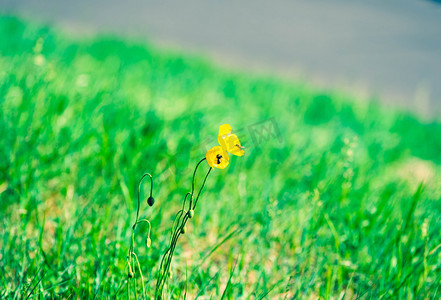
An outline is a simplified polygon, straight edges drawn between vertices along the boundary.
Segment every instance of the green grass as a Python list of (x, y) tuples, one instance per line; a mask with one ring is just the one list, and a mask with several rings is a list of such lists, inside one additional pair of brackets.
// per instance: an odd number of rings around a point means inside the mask
[[(154, 177), (155, 206), (148, 208), (144, 199), (141, 215), (152, 222), (152, 248), (145, 247), (144, 229), (138, 229), (136, 244), (149, 295), (153, 295), (158, 264), (167, 244), (172, 220), (186, 192), (190, 191), (192, 170), (208, 148), (216, 145), (218, 126), (228, 122), (236, 129), (246, 149), (245, 157), (232, 157), (229, 169), (212, 171), (195, 214), (176, 250), (167, 292), (174, 299), (181, 297), (205, 299), (290, 299), (294, 297), (310, 299), (382, 299), (438, 299), (441, 294), (441, 204), (440, 199), (441, 123), (420, 120), (409, 113), (388, 110), (373, 102), (360, 102), (340, 93), (317, 90), (304, 84), (226, 70), (202, 59), (159, 49), (143, 43), (108, 37), (80, 39), (11, 17), (0, 16), (0, 298), (13, 299), (92, 299), (125, 298), (126, 258), (136, 206), (136, 184), (143, 172), (150, 172)], [(267, 131), (276, 128), (281, 133), (273, 137)], [(148, 197), (149, 188), (147, 183), (142, 198)], [(257, 134), (257, 144), (251, 133)]]

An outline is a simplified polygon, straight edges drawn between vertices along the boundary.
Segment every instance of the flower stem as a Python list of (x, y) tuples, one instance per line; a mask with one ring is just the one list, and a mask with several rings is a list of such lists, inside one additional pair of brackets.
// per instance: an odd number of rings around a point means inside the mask
[[(197, 196), (194, 200), (195, 182), (196, 172), (201, 163), (207, 158), (202, 158), (197, 164), (193, 173), (192, 181), (192, 185), (191, 192), (187, 193), (183, 201), (182, 209), (177, 213), (172, 226), (172, 233), (170, 239), (170, 243), (161, 260), (160, 266), (158, 272), (158, 277), (155, 294), (155, 299), (161, 299), (164, 287), (166, 283), (170, 273), (170, 269), (173, 256), (177, 243), (189, 218), (189, 212), (191, 209), (195, 209), (197, 202), (205, 185), (207, 179), (212, 169), (211, 166), (209, 169), (198, 192)], [(185, 208), (185, 204), (188, 196), (190, 195), (189, 208), (186, 212)]]

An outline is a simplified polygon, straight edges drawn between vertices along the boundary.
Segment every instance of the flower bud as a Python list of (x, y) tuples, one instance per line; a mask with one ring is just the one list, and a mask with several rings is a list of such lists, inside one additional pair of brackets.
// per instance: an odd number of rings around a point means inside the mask
[(194, 210), (192, 209), (190, 209), (188, 213), (188, 215), (190, 219), (194, 217)]
[(147, 202), (149, 206), (153, 206), (153, 205), (155, 201), (153, 197), (151, 195), (147, 200)]
[(150, 248), (151, 244), (151, 239), (148, 237), (146, 240), (146, 244), (147, 248)]
[(181, 233), (184, 234), (185, 234), (186, 230), (186, 226), (184, 225), (181, 229)]

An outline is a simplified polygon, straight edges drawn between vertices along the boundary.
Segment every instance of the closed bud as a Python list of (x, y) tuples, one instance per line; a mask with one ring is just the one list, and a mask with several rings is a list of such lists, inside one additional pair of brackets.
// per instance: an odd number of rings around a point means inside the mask
[(183, 226), (181, 229), (181, 233), (184, 234), (185, 234), (186, 230), (186, 226)]
[(154, 198), (151, 196), (147, 199), (147, 202), (149, 206), (153, 206), (153, 205), (155, 202)]
[(128, 273), (128, 277), (131, 278), (133, 278), (134, 275), (132, 271), (129, 271)]
[(192, 209), (190, 209), (188, 213), (189, 218), (193, 218), (194, 216), (194, 210)]
[(148, 237), (146, 240), (146, 244), (147, 248), (150, 248), (151, 244), (151, 239)]

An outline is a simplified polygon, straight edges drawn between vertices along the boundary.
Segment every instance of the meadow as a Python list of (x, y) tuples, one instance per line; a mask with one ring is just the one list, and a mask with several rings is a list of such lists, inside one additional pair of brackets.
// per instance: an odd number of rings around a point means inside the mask
[[(268, 76), (241, 72), (221, 67), (203, 58), (156, 47), (145, 42), (110, 36), (74, 37), (62, 31), (9, 16), (0, 17), (0, 299), (126, 299), (127, 269), (126, 258), (137, 205), (137, 183), (145, 171), (153, 175), (155, 205), (148, 207), (149, 183), (143, 185), (141, 215), (151, 221), (151, 248), (145, 244), (146, 226), (138, 228), (135, 243), (149, 299), (154, 295), (158, 265), (168, 243), (173, 220), (191, 186), (193, 169), (209, 148), (216, 146), (219, 125), (230, 123), (245, 148), (244, 157), (231, 157), (228, 169), (211, 171), (194, 215), (177, 245), (165, 294), (172, 299), (439, 299), (441, 292), (441, 122), (422, 119), (408, 111), (388, 109), (376, 101), (360, 101), (348, 94), (317, 89), (306, 84)], [(205, 162), (195, 179), (201, 183), (208, 166)]]

